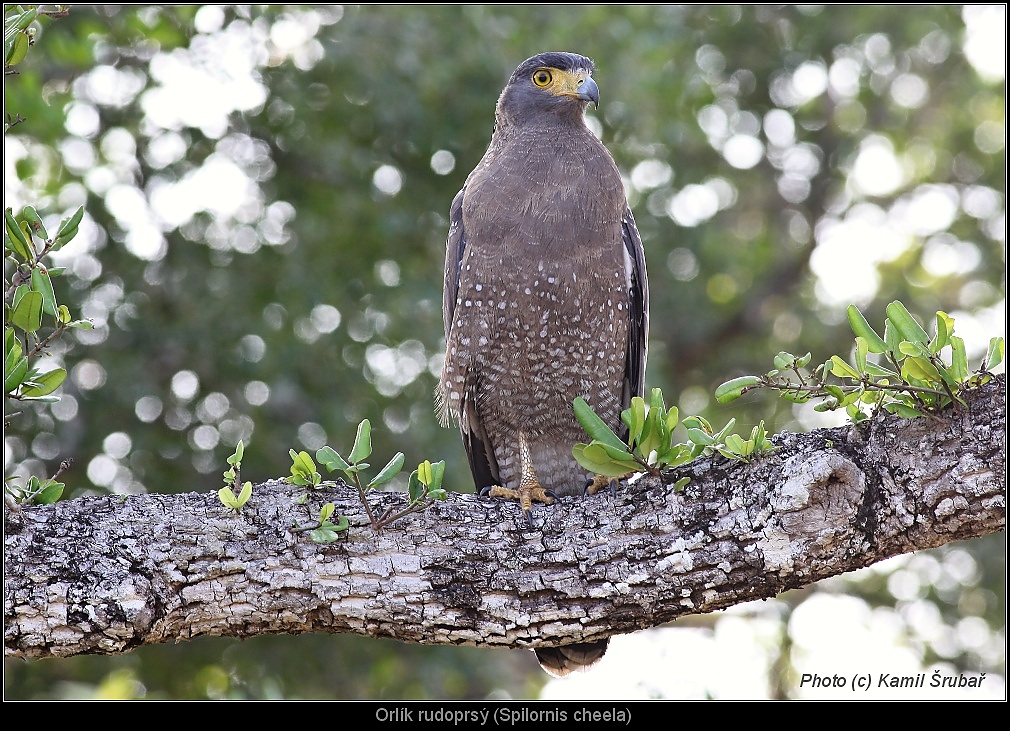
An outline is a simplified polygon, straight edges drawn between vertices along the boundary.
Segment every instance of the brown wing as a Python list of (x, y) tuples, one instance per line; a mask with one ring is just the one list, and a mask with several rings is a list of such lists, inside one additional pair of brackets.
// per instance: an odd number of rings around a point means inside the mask
[(629, 293), (629, 321), (624, 393), (622, 398), (623, 408), (627, 408), (633, 396), (643, 396), (648, 345), (649, 315), (649, 292), (643, 244), (631, 211), (626, 209), (622, 222), (623, 241), (627, 255), (629, 270), (627, 274)]
[[(471, 470), (477, 490), (500, 483), (498, 466), (489, 440), (471, 397), (476, 390), (471, 387), (463, 396), (460, 408), (459, 425)], [(443, 308), (444, 329), (447, 341), (451, 331), (458, 294), (460, 276), (467, 242), (462, 213), (462, 205), (466, 187), (464, 186), (456, 195), (450, 207), (450, 225), (448, 237), (444, 275)], [(470, 377), (476, 381), (480, 380), (481, 374), (471, 374)]]

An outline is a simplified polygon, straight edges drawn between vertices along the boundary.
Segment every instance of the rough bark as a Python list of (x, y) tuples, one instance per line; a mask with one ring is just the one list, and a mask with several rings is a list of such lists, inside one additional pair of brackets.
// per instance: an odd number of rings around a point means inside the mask
[[(609, 493), (534, 508), (534, 528), (525, 525), (517, 504), (457, 494), (422, 513), (405, 517), (377, 534), (369, 527), (355, 490), (340, 484), (311, 491), (305, 506), (295, 501), (305, 491), (277, 480), (255, 486), (253, 497), (240, 513), (224, 507), (214, 493), (87, 497), (5, 514), (5, 654), (25, 658), (123, 652), (139, 645), (179, 640), (205, 634), (244, 637), (264, 633), (353, 632), (414, 642), (519, 647), (570, 643), (634, 631), (802, 586), (900, 554), (1002, 531), (1005, 527), (1005, 378), (1000, 376), (969, 395), (968, 405), (929, 419), (880, 418), (864, 425), (776, 436), (778, 450), (747, 465), (718, 458), (700, 460), (661, 479), (644, 476)], [(309, 523), (324, 502), (334, 502), (352, 528), (334, 544), (316, 544), (292, 526)], [(370, 496), (378, 510), (405, 501), (397, 492)], [(671, 485), (683, 475), (692, 481), (679, 493)]]

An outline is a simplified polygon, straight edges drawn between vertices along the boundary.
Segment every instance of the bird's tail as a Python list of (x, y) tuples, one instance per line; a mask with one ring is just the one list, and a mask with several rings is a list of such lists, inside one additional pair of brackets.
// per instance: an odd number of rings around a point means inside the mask
[(597, 663), (604, 655), (608, 646), (609, 638), (587, 643), (580, 643), (557, 647), (538, 648), (534, 651), (541, 666), (546, 672), (555, 677), (562, 678), (574, 671), (583, 671), (587, 670)]

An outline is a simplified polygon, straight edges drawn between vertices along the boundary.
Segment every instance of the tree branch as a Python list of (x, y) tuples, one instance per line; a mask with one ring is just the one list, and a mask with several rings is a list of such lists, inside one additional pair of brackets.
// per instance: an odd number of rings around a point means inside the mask
[[(88, 497), (5, 513), (5, 655), (26, 658), (122, 652), (140, 645), (185, 639), (204, 634), (243, 637), (266, 633), (353, 632), (414, 642), (512, 647), (560, 644), (630, 632), (778, 593), (868, 565), (894, 555), (1002, 531), (1005, 527), (1005, 376), (999, 376), (967, 395), (968, 406), (944, 412), (938, 419), (879, 418), (867, 424), (776, 436), (777, 451), (748, 465), (716, 458), (700, 460), (659, 478), (644, 476), (607, 494), (535, 508), (535, 529), (528, 528), (517, 504), (457, 494), (421, 513), (407, 516), (377, 534), (371, 531), (355, 489), (341, 483), (313, 490), (304, 506), (295, 501), (305, 491), (276, 479), (256, 486), (250, 502), (238, 513), (222, 505), (214, 493)], [(352, 524), (344, 539), (319, 545), (293, 528), (312, 521), (324, 502), (333, 502)], [(378, 510), (405, 505), (406, 495), (382, 492), (369, 497)], [(683, 475), (692, 479), (681, 493), (671, 487)]]

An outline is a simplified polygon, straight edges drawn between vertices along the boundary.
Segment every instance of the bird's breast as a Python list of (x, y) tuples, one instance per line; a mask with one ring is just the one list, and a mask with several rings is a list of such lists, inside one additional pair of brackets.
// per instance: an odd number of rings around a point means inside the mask
[(547, 257), (562, 260), (574, 255), (587, 254), (621, 245), (621, 218), (626, 202), (620, 175), (606, 150), (594, 139), (552, 146), (541, 140), (516, 142), (486, 159), (474, 172), (467, 184), (462, 213), (469, 246), (509, 249), (523, 258), (541, 252)]

